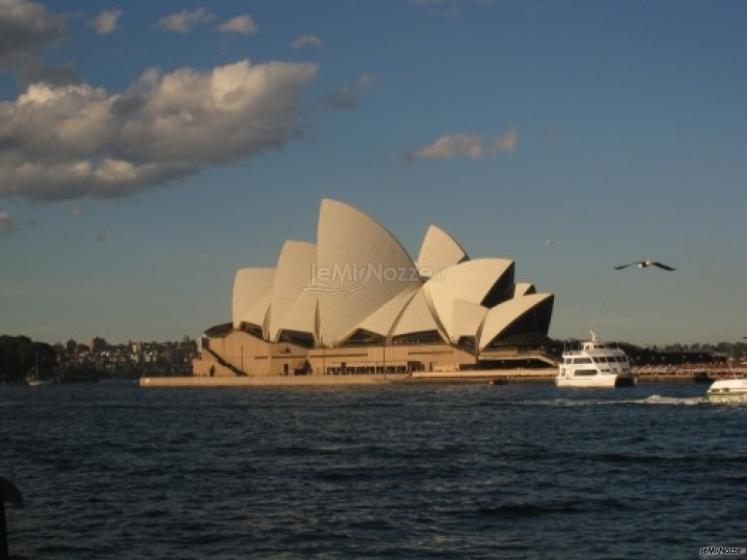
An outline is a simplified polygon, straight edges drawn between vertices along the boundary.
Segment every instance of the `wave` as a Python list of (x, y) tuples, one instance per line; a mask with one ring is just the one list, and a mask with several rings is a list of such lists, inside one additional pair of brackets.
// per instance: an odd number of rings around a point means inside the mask
[(647, 405), (690, 406), (705, 404), (708, 402), (704, 397), (672, 397), (655, 394), (644, 398), (634, 399), (616, 399), (612, 398), (606, 399), (562, 398), (512, 401), (502, 402), (498, 401), (493, 403), (493, 405), (535, 406), (568, 407), (591, 406)]
[(642, 400), (642, 404), (667, 405), (679, 405), (690, 406), (703, 404), (707, 404), (707, 400), (704, 396), (696, 397), (671, 397), (654, 394)]

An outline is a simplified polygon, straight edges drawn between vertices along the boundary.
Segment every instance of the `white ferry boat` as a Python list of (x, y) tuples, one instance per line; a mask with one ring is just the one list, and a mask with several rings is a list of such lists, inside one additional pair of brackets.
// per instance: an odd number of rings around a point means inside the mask
[(636, 384), (637, 378), (632, 374), (628, 357), (622, 349), (611, 347), (598, 340), (593, 330), (590, 341), (583, 342), (581, 349), (563, 353), (555, 383), (559, 387), (584, 388), (613, 388), (619, 386), (632, 386)]
[(736, 379), (727, 379), (715, 381), (709, 388), (706, 395), (708, 402), (719, 404), (730, 404), (747, 403), (747, 378), (740, 378)]

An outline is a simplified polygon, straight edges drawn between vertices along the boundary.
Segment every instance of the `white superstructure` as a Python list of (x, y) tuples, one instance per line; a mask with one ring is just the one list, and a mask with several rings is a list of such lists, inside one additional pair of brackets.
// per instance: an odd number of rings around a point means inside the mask
[(728, 379), (715, 381), (707, 391), (707, 400), (712, 403), (730, 404), (747, 403), (747, 378), (741, 378), (739, 379)]
[(631, 372), (629, 360), (624, 351), (618, 348), (609, 346), (598, 340), (592, 330), (590, 341), (583, 342), (581, 349), (563, 353), (556, 381), (557, 387), (596, 388), (612, 388), (623, 385), (635, 385), (637, 379)]

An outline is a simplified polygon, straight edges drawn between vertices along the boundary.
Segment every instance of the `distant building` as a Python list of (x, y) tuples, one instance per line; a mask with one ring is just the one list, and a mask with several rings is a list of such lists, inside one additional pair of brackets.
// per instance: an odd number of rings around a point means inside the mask
[(353, 207), (338, 201), (322, 200), (316, 244), (286, 240), (275, 268), (246, 268), (237, 271), (233, 291), (233, 322), (207, 329), (201, 343), (201, 356), (193, 362), (194, 375), (259, 375), (388, 373), (427, 370), (456, 370), (486, 367), (524, 356), (516, 351), (518, 347), (535, 347), (546, 342), (555, 297), (548, 293), (537, 293), (532, 283), (515, 282), (515, 262), (509, 259), (485, 258), (471, 260), (459, 243), (438, 226), (429, 226), (417, 262), (413, 261), (395, 237), (375, 220)]

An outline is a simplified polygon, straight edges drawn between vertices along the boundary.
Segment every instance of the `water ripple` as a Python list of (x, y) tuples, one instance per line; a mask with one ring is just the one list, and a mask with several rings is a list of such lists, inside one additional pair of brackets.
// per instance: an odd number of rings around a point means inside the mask
[(144, 391), (129, 383), (103, 383), (92, 385), (49, 386), (42, 391), (0, 386), (0, 473), (19, 484), (27, 501), (24, 509), (8, 509), (12, 552), (29, 559), (122, 560), (149, 558), (214, 559), (257, 558), (566, 558), (695, 557), (700, 545), (740, 544), (745, 507), (739, 497), (745, 485), (747, 407), (718, 408), (703, 403), (703, 387), (661, 385), (606, 392), (563, 391), (544, 385), (450, 385), (281, 390)]

